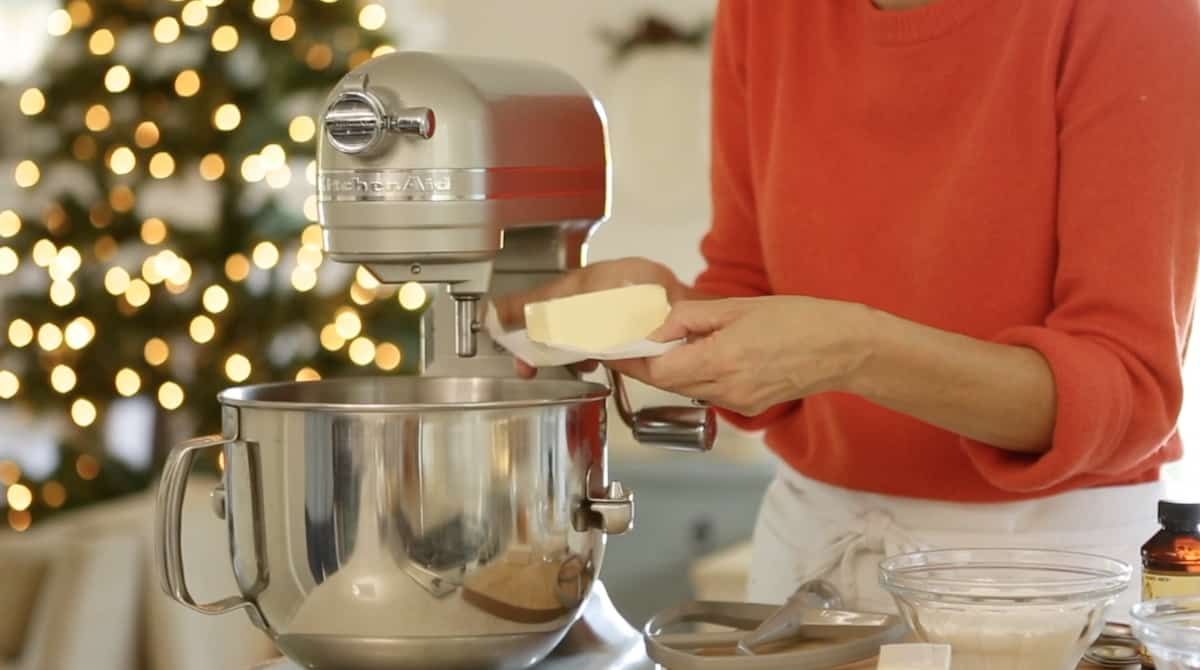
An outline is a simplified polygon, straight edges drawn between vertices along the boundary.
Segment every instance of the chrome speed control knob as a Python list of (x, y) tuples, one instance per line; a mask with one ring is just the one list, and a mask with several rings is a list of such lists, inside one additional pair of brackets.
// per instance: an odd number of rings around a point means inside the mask
[(425, 107), (406, 107), (390, 112), (378, 95), (367, 89), (367, 81), (365, 77), (361, 80), (361, 87), (355, 86), (341, 91), (327, 109), (324, 115), (324, 125), (330, 144), (340, 152), (352, 155), (368, 154), (380, 148), (390, 134), (397, 134), (413, 136), (423, 139), (432, 138), (436, 128), (436, 120), (433, 110)]

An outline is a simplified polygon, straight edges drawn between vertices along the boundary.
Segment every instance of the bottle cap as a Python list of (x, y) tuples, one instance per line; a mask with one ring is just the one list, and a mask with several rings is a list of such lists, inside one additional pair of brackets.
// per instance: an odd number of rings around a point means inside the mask
[(1158, 505), (1158, 515), (1159, 521), (1163, 526), (1195, 528), (1200, 525), (1200, 503), (1184, 503), (1161, 500)]

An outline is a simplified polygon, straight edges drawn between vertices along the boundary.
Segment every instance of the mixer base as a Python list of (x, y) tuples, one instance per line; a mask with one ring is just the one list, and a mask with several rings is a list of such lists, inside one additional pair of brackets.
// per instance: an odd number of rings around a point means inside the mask
[[(597, 583), (580, 618), (559, 642), (557, 633), (543, 637), (515, 636), (496, 636), (442, 640), (435, 646), (418, 639), (339, 638), (312, 636), (278, 640), (281, 650), (297, 658), (309, 659), (314, 665), (304, 666), (285, 658), (258, 666), (255, 670), (354, 670), (501, 670), (533, 668), (537, 670), (652, 670), (655, 666), (646, 654), (642, 637), (614, 608), (602, 584)], [(542, 662), (534, 664), (531, 660), (543, 656), (549, 647), (555, 648)]]
[(535, 659), (545, 657), (559, 641), (562, 633), (557, 632), (544, 636), (527, 635), (441, 638), (431, 645), (429, 638), (366, 638), (322, 636), (282, 636), (276, 640), (280, 649), (290, 657), (306, 661), (310, 668), (322, 670), (428, 670), (524, 670), (533, 666)]

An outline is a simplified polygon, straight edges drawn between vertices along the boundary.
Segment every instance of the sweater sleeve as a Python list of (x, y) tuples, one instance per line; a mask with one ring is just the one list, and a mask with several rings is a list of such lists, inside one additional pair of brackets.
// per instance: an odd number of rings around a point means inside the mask
[[(747, 0), (720, 0), (714, 22), (712, 48), (712, 94), (711, 171), (712, 224), (699, 246), (707, 267), (696, 278), (696, 289), (705, 294), (724, 297), (751, 297), (769, 295), (772, 290), (765, 270), (756, 212), (751, 153), (747, 126), (745, 60)], [(783, 417), (800, 403), (796, 401), (775, 406), (754, 417), (718, 408), (722, 417), (744, 430), (761, 430)]]
[(1079, 1), (1062, 55), (1058, 95), (1059, 139), (1058, 263), (1053, 292), (1053, 308), (1042, 324), (1012, 328), (996, 335), (995, 341), (1033, 348), (1046, 358), (1055, 379), (1056, 417), (1050, 450), (1034, 459), (964, 439), (966, 452), (978, 470), (996, 486), (1011, 491), (1036, 492), (1076, 479), (1111, 478), (1139, 471), (1173, 433), (1182, 401), (1181, 367), (1190, 327), (1200, 239), (1200, 13), (1195, 2), (1150, 0), (1140, 3)]

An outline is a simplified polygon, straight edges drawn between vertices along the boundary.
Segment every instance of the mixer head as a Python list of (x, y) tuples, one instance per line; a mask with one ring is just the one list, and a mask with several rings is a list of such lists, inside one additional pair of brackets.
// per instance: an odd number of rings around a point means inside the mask
[(581, 264), (586, 240), (593, 226), (607, 217), (610, 188), (607, 132), (602, 109), (589, 93), (568, 75), (545, 65), (402, 51), (373, 59), (346, 75), (328, 97), (317, 158), (319, 215), (328, 256), (337, 261), (362, 264), (384, 283), (418, 282), (441, 286), (454, 300), (454, 348), (459, 357), (475, 356), (478, 327), (475, 304), (495, 286), (494, 276), (511, 273), (529, 285)]

